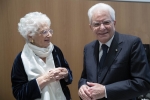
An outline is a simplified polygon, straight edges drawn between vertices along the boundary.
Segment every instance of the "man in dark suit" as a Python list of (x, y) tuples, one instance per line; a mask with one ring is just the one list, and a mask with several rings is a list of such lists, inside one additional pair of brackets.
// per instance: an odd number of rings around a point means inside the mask
[(106, 4), (102, 3), (98, 3), (90, 8), (88, 12), (89, 19), (90, 23), (90, 27), (93, 32), (96, 36), (97, 38), (98, 39), (86, 45), (84, 49), (84, 62), (83, 71), (81, 77), (79, 81), (79, 89), (78, 93), (81, 99), (86, 100), (94, 100), (98, 99), (105, 100), (136, 100), (136, 99), (139, 95), (144, 94), (148, 92), (150, 88), (150, 70), (144, 49), (141, 41), (139, 37), (129, 35), (121, 34), (115, 31), (115, 23), (116, 25), (115, 17), (115, 13), (114, 9), (110, 6)]

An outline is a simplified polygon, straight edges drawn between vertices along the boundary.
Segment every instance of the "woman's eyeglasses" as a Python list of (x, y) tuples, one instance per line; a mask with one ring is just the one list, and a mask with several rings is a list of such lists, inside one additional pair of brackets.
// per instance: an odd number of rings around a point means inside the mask
[(53, 30), (51, 29), (47, 29), (49, 30), (44, 30), (40, 32), (40, 34), (47, 35), (49, 32), (52, 36), (53, 32)]

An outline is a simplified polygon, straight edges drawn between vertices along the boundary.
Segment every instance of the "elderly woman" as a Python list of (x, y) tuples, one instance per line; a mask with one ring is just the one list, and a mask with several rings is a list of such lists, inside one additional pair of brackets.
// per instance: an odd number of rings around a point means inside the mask
[(16, 99), (19, 100), (70, 100), (71, 98), (69, 89), (66, 85), (71, 84), (72, 80), (72, 73), (67, 62), (64, 57), (62, 52), (57, 46), (53, 45), (50, 41), (51, 38), (54, 30), (50, 29), (51, 22), (49, 18), (46, 15), (39, 12), (32, 12), (28, 14), (27, 14), (22, 18), (21, 18), (19, 23), (18, 24), (18, 29), (21, 35), (25, 38), (26, 42), (22, 51), (17, 56), (14, 62), (12, 69), (11, 77), (13, 94)]

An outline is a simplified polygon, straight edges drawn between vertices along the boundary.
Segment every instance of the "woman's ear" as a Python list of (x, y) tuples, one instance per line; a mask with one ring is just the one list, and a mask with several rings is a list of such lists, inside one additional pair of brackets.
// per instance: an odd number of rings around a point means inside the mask
[(31, 37), (28, 33), (27, 37), (29, 42), (32, 43), (33, 42), (32, 35)]

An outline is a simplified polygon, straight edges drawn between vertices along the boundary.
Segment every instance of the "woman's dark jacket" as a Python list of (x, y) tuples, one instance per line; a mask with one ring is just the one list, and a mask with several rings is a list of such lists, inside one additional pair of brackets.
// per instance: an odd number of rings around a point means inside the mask
[[(12, 88), (14, 97), (18, 100), (32, 100), (36, 99), (41, 98), (41, 94), (37, 83), (36, 80), (37, 79), (34, 79), (30, 81), (28, 81), (27, 75), (24, 69), (24, 66), (22, 62), (21, 55), (21, 51), (17, 56), (13, 64), (11, 75)], [(62, 51), (56, 46), (54, 46), (54, 48), (52, 52), (54, 61), (56, 67), (63, 67), (67, 69), (68, 71), (68, 78), (67, 82), (63, 79), (60, 80), (60, 82), (63, 92), (66, 97), (67, 100), (70, 100), (71, 98), (70, 92), (68, 87), (66, 86), (70, 84), (71, 84), (73, 78), (72, 77), (72, 71), (71, 71), (67, 62), (64, 58)]]

